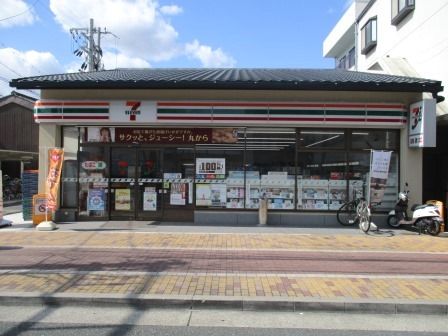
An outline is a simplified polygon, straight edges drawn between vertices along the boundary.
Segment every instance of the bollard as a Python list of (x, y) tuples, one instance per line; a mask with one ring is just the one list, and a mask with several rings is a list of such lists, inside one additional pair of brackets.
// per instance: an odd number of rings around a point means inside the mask
[(266, 225), (267, 223), (267, 201), (266, 197), (263, 197), (259, 199), (259, 224), (262, 225)]

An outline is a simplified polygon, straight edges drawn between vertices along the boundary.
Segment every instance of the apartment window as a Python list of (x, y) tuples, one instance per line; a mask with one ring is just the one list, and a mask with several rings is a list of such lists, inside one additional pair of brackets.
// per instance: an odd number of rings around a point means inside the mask
[(398, 25), (408, 14), (414, 10), (415, 4), (415, 0), (392, 0), (391, 4), (392, 16), (391, 14), (392, 19), (391, 21), (392, 25)]
[(337, 68), (342, 69), (346, 69), (346, 56), (343, 57), (339, 60)]
[(361, 54), (365, 55), (366, 54), (376, 46), (377, 42), (377, 19), (378, 18), (374, 17), (369, 19), (367, 23), (362, 27), (361, 32)]
[(349, 51), (348, 56), (348, 69), (352, 68), (355, 64), (355, 47), (354, 47)]

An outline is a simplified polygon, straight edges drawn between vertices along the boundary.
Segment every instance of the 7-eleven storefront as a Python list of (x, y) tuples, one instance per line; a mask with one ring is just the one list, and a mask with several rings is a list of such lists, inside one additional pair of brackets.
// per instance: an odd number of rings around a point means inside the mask
[[(379, 217), (392, 208), (401, 182), (406, 181), (412, 186), (415, 203), (421, 193), (421, 149), (408, 149), (406, 124), (409, 104), (422, 99), (420, 93), (311, 92), (215, 91), (203, 90), (188, 94), (179, 90), (163, 90), (156, 92), (140, 90), (43, 90), (43, 99), (35, 104), (35, 119), (40, 125), (40, 144), (42, 158), (45, 147), (58, 146), (65, 148), (65, 157), (60, 194), (60, 210), (57, 216), (60, 220), (122, 220), (175, 221), (204, 223), (249, 225), (258, 223), (257, 211), (261, 195), (268, 197), (269, 223), (285, 225), (303, 223), (309, 225), (336, 223), (335, 212), (345, 200), (365, 195), (371, 149), (392, 151), (389, 177), (383, 201), (374, 211)], [(45, 161), (41, 159), (41, 171), (45, 171)], [(43, 173), (40, 186), (43, 191)]]

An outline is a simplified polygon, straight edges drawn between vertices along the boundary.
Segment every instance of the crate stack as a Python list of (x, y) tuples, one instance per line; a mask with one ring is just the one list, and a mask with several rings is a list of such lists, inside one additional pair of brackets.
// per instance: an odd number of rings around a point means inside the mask
[(22, 198), (23, 220), (32, 220), (32, 205), (33, 195), (38, 193), (38, 170), (28, 170), (23, 172), (22, 179)]

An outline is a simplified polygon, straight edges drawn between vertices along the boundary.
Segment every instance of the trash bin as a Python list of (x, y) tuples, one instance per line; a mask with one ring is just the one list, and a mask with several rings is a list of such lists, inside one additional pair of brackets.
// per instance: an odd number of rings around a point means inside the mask
[(262, 225), (266, 225), (267, 223), (267, 200), (265, 196), (263, 195), (259, 200), (259, 224)]
[[(442, 220), (444, 220), (444, 205), (442, 201), (434, 200), (430, 200), (426, 201), (426, 204), (430, 204), (436, 206), (438, 209), (440, 214), (440, 218), (441, 216)], [(445, 223), (443, 222), (441, 224), (441, 232), (444, 232), (445, 230)]]

